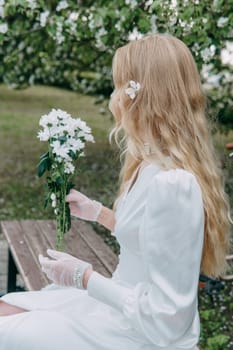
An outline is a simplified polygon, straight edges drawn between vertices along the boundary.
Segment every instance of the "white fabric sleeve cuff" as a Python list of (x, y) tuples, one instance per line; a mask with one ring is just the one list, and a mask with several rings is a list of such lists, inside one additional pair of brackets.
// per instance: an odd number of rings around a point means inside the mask
[(102, 302), (111, 306), (121, 312), (123, 311), (123, 307), (127, 299), (132, 292), (131, 289), (120, 285), (110, 279), (105, 277), (98, 273), (99, 272), (94, 271), (91, 275), (88, 281), (87, 286), (88, 295), (92, 296), (93, 298), (97, 299)]

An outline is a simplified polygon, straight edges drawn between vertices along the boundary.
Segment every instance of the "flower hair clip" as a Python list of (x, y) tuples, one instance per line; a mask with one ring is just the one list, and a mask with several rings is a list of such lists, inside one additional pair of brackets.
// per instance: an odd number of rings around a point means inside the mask
[(129, 83), (130, 87), (126, 89), (125, 88), (125, 93), (132, 99), (134, 99), (135, 98), (137, 93), (141, 88), (141, 86), (139, 82), (136, 82), (132, 80), (130, 80)]

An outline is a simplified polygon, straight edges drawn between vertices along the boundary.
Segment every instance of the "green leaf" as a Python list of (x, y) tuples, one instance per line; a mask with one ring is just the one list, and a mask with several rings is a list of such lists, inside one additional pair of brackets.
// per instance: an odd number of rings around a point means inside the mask
[(47, 169), (47, 163), (46, 159), (42, 159), (39, 164), (38, 167), (38, 176), (41, 177), (42, 177), (45, 172)]
[(49, 151), (45, 153), (40, 156), (40, 159), (43, 159), (49, 157)]
[(64, 179), (62, 177), (58, 177), (56, 180), (56, 184), (59, 185), (65, 184), (64, 183)]
[(76, 155), (71, 149), (68, 154), (69, 154), (70, 157), (74, 160), (78, 157)]

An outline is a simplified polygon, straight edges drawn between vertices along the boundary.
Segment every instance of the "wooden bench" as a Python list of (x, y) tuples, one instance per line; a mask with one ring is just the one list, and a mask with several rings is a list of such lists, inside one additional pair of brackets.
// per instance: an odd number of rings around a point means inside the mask
[[(46, 249), (49, 248), (55, 249), (56, 225), (55, 221), (33, 220), (22, 220), (18, 221), (1, 221), (1, 230), (8, 243), (8, 265), (7, 292), (12, 292), (16, 290), (16, 281), (17, 273), (21, 274), (26, 290), (31, 291), (38, 290), (50, 283), (51, 283), (41, 270), (38, 259), (39, 254), (46, 255)], [(90, 262), (95, 270), (108, 278), (115, 269), (118, 262), (118, 258), (108, 246), (104, 242), (102, 238), (96, 234), (89, 223), (75, 220), (69, 233), (65, 235), (63, 250), (83, 260)]]
[[(7, 288), (7, 292), (12, 292), (17, 290), (16, 279), (18, 272), (23, 280), (26, 290), (39, 290), (50, 282), (41, 270), (38, 259), (40, 253), (46, 256), (46, 249), (49, 248), (55, 249), (56, 225), (55, 221), (33, 220), (22, 220), (18, 221), (1, 221), (1, 229), (8, 243), (8, 265)], [(115, 269), (118, 262), (118, 258), (108, 246), (104, 242), (102, 238), (96, 234), (89, 223), (78, 220), (75, 220), (69, 233), (65, 236), (64, 243), (64, 251), (65, 251), (85, 261), (92, 263), (94, 269), (105, 276), (109, 278)], [(213, 290), (220, 290), (222, 287), (221, 280), (210, 279), (206, 276), (200, 275), (199, 284), (199, 289), (205, 289), (209, 294)], [(229, 281), (233, 280), (233, 275), (223, 276), (222, 280)], [(233, 261), (233, 255), (226, 257), (228, 261)]]

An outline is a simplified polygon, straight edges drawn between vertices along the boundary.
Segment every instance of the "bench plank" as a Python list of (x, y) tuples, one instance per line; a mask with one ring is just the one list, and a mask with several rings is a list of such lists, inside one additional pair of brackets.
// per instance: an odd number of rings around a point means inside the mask
[[(2, 221), (1, 224), (2, 231), (7, 241), (16, 266), (24, 281), (26, 289), (31, 290), (39, 290), (50, 282), (41, 270), (38, 259), (38, 254), (46, 255), (46, 249), (49, 248), (55, 249), (56, 231), (56, 223), (52, 220), (16, 220), (12, 221)], [(75, 220), (72, 225), (72, 229), (66, 235), (64, 241), (64, 246), (63, 250), (83, 260), (90, 262), (95, 270), (108, 278), (115, 269), (118, 262), (118, 258), (104, 242), (102, 238), (96, 234), (90, 224), (79, 220)]]
[(24, 232), (22, 227), (18, 221), (10, 221), (6, 222), (1, 222), (2, 231), (7, 241), (14, 260), (18, 270), (24, 281), (25, 285), (28, 290), (36, 290), (41, 288), (47, 285), (48, 281), (45, 275), (41, 273), (38, 273), (38, 266), (33, 256), (25, 238)]

